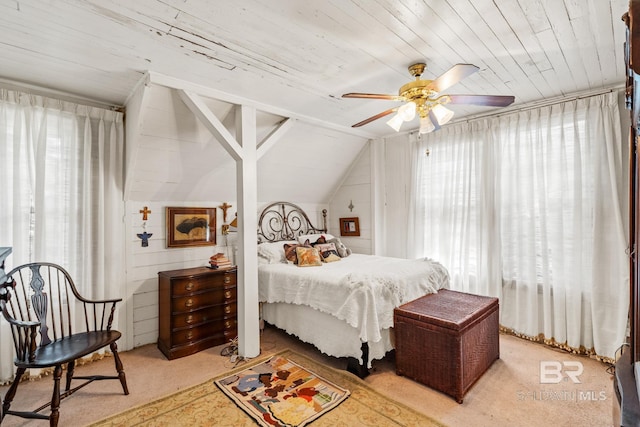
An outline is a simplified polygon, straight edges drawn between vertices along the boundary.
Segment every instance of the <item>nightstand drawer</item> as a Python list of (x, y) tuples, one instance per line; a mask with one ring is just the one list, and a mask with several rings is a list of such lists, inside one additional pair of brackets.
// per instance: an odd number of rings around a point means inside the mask
[(197, 310), (193, 312), (177, 314), (172, 317), (173, 324), (171, 329), (190, 327), (202, 324), (213, 320), (217, 320), (227, 318), (231, 318), (236, 319), (237, 311), (236, 302), (230, 304), (218, 305), (204, 309)]
[(205, 323), (196, 327), (177, 330), (173, 330), (173, 344), (176, 346), (180, 346), (185, 344), (203, 340), (215, 335), (223, 336), (226, 331), (235, 331), (237, 324), (236, 319), (224, 319), (226, 320)]
[(174, 280), (172, 284), (172, 293), (174, 296), (187, 295), (197, 293), (219, 287), (231, 287), (236, 285), (236, 279), (235, 270), (226, 272), (213, 276), (183, 278)]
[(172, 299), (172, 313), (176, 314), (196, 310), (205, 307), (222, 304), (229, 304), (235, 302), (236, 298), (236, 288), (231, 288), (229, 289), (219, 289), (209, 292), (175, 298)]

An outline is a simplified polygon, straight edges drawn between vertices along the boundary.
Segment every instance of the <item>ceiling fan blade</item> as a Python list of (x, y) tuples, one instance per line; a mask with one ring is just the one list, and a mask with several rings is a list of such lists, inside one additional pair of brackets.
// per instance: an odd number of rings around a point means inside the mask
[(435, 90), (436, 92), (440, 92), (452, 86), (467, 77), (473, 74), (479, 70), (479, 67), (471, 64), (456, 64), (447, 71), (431, 82), (428, 88)]
[(381, 94), (358, 93), (348, 93), (341, 96), (344, 98), (360, 98), (373, 99), (396, 100), (403, 100), (403, 98), (398, 96), (399, 95)]
[(397, 111), (397, 107), (385, 111), (375, 115), (360, 122), (353, 125), (351, 126), (354, 127), (359, 127), (386, 116), (391, 114)]
[(488, 106), (503, 107), (510, 105), (514, 102), (514, 96), (485, 95), (447, 95), (450, 99), (450, 104), (464, 104)]

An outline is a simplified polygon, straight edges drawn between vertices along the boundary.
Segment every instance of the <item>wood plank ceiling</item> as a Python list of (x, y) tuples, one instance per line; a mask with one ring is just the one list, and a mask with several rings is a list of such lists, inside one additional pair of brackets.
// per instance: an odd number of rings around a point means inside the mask
[[(629, 6), (627, 0), (328, 0), (313, 2), (294, 0), (111, 0), (107, 2), (100, 0), (3, 0), (0, 4), (0, 78), (37, 85), (117, 105), (123, 105), (146, 70), (207, 86), (288, 111), (294, 116), (308, 117), (350, 130), (350, 125), (397, 104), (381, 100), (341, 99), (343, 92), (397, 93), (398, 88), (412, 79), (406, 70), (410, 64), (422, 61), (428, 63), (424, 78), (435, 78), (456, 63), (473, 63), (481, 70), (452, 87), (447, 93), (515, 95), (515, 105), (622, 85), (624, 81), (624, 25), (620, 18)], [(362, 128), (364, 136), (381, 137), (393, 133), (383, 119)], [(452, 106), (457, 118), (492, 111), (485, 107)]]

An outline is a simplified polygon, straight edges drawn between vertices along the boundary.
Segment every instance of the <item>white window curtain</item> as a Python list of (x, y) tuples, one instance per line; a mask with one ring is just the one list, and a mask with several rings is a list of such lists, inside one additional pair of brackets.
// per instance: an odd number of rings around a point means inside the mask
[(626, 228), (623, 212), (625, 178), (622, 157), (622, 142), (617, 92), (448, 127), (414, 141), (413, 182), (410, 212), (409, 255), (438, 258), (451, 272), (453, 289), (500, 297), (501, 325), (518, 334), (560, 346), (612, 359), (624, 340), (627, 321), (629, 283)]
[[(12, 247), (13, 251), (7, 262), (7, 271), (20, 264), (36, 261), (55, 262), (68, 270), (83, 294), (90, 298), (122, 297), (124, 253), (123, 150), (124, 138), (123, 113), (2, 89), (0, 93), (0, 192), (2, 199), (0, 206), (0, 246)], [(0, 318), (0, 381), (6, 381), (13, 376), (13, 343), (6, 322)]]

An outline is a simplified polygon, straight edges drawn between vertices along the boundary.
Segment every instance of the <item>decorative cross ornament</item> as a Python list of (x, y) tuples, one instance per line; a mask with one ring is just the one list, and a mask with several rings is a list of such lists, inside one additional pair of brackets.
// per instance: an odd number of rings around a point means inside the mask
[(147, 209), (149, 208), (146, 206), (144, 206), (143, 210), (141, 210), (138, 212), (143, 214), (142, 220), (145, 221), (148, 219), (148, 214), (153, 212)]
[(227, 210), (233, 206), (231, 205), (230, 205), (225, 202), (223, 204), (218, 207), (223, 210), (223, 222), (226, 223), (227, 219)]

